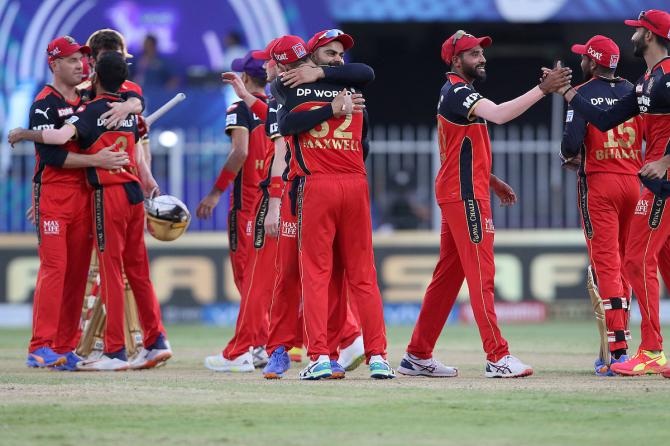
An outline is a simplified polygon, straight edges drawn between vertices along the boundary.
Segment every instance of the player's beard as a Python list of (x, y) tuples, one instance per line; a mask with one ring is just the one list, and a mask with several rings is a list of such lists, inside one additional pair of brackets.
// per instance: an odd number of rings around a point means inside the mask
[[(468, 78), (483, 82), (486, 80), (485, 64), (479, 64), (472, 66), (463, 66), (464, 73)], [(481, 70), (480, 70), (476, 67), (481, 67)]]
[(634, 40), (633, 41), (634, 55), (637, 57), (643, 57), (648, 45), (646, 43), (644, 40), (643, 34), (641, 34), (639, 38)]

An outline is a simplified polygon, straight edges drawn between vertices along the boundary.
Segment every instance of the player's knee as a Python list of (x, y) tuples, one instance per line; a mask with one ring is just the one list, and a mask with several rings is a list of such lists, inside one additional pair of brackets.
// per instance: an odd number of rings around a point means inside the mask
[(639, 255), (628, 254), (624, 261), (624, 269), (627, 276), (632, 278), (641, 276), (643, 272), (644, 257)]

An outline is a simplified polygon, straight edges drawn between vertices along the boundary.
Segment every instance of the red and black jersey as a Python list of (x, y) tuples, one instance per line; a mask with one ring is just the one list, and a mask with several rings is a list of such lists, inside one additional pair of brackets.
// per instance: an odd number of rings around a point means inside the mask
[(491, 144), (486, 121), (473, 114), (476, 104), (484, 98), (466, 80), (454, 73), (448, 73), (446, 82), (442, 88), (438, 105), (437, 126), (441, 166), (436, 179), (435, 191), (438, 203), (445, 203), (471, 199), (490, 200), (489, 183), (492, 162), (491, 153)]
[[(135, 97), (141, 101), (143, 110), (145, 103), (141, 87), (136, 83), (129, 80), (126, 80), (119, 89), (118, 93), (124, 101), (125, 100)], [(96, 93), (91, 81), (85, 81), (77, 87), (84, 101), (87, 102), (96, 97)]]
[[(134, 183), (138, 186), (140, 181), (135, 156), (135, 144), (138, 138), (137, 121), (136, 115), (130, 115), (123, 121), (118, 129), (106, 129), (107, 121), (99, 116), (109, 110), (108, 103), (122, 101), (120, 95), (107, 93), (98, 96), (93, 100), (80, 107), (75, 114), (65, 122), (75, 127), (76, 131), (75, 139), (80, 150), (90, 153), (96, 153), (109, 146), (116, 146), (115, 151), (123, 151), (128, 152), (130, 163), (122, 168), (112, 170), (90, 167), (86, 169), (86, 176), (89, 183), (95, 188), (112, 185)], [(129, 198), (131, 202), (135, 202), (140, 198), (135, 194), (138, 189), (134, 187), (133, 192), (129, 192)]]
[[(636, 176), (642, 165), (642, 156), (641, 151), (643, 136), (643, 125), (642, 118), (638, 116), (631, 118), (616, 127), (605, 132), (599, 130), (584, 119), (579, 112), (575, 112), (573, 108), (569, 107), (566, 116), (566, 124), (561, 146), (561, 152), (565, 158), (571, 158), (581, 153), (580, 175), (587, 175), (593, 173), (611, 173)], [(622, 98), (634, 91), (633, 84), (621, 78), (609, 79), (598, 77), (594, 77), (576, 88), (583, 97), (591, 101), (591, 103), (607, 109), (611, 108)]]
[[(235, 209), (252, 211), (258, 196), (259, 184), (265, 178), (267, 157), (268, 143), (264, 122), (256, 115), (250, 109), (242, 100), (231, 105), (227, 110), (225, 131), (229, 136), (234, 129), (245, 129), (248, 133), (248, 153), (244, 164), (234, 181), (234, 186), (232, 194), (231, 207)], [(265, 102), (266, 97), (262, 95), (254, 95)]]
[[(363, 113), (356, 113), (334, 118), (330, 104), (342, 89), (342, 85), (320, 81), (293, 88), (284, 86), (278, 78), (272, 85), (273, 94), (281, 105), (278, 111), (279, 131), (286, 136), (290, 153), (288, 180), (300, 176), (322, 174), (357, 174), (366, 175), (363, 153), (362, 135), (363, 121)], [(354, 91), (353, 87), (347, 90)]]
[[(69, 142), (61, 147), (35, 143), (36, 157), (35, 173), (33, 179), (34, 183), (73, 185), (81, 185), (84, 180), (83, 169), (69, 169), (61, 168), (69, 152), (76, 152), (78, 149), (76, 143)], [(75, 101), (67, 101), (62, 94), (50, 85), (46, 85), (36, 97), (30, 109), (29, 127), (33, 130), (59, 129), (83, 102), (79, 95)]]

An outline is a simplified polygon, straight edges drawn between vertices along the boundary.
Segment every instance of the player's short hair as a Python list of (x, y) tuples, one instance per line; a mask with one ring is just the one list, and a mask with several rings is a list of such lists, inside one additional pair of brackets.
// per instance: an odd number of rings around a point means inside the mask
[(651, 33), (655, 38), (657, 43), (662, 47), (666, 49), (669, 53), (670, 51), (670, 40), (663, 37), (655, 33)]
[(265, 77), (262, 78), (258, 77), (250, 76), (248, 73), (247, 75), (253, 84), (259, 87), (263, 88), (266, 86), (267, 82), (267, 78)]
[(126, 60), (120, 53), (114, 52), (109, 52), (102, 54), (96, 64), (96, 76), (104, 90), (115, 94), (128, 77), (128, 66)]
[(93, 34), (90, 39), (88, 44), (91, 49), (91, 55), (96, 61), (100, 51), (114, 51), (116, 52), (125, 50), (125, 44), (119, 33), (111, 30), (102, 30)]

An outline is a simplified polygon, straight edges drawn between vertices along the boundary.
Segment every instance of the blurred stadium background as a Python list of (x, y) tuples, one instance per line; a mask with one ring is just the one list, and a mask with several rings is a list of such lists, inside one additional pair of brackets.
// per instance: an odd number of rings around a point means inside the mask
[[(26, 144), (11, 150), (4, 141), (10, 128), (27, 125), (28, 109), (37, 90), (50, 78), (44, 50), (54, 36), (69, 34), (82, 43), (96, 29), (113, 27), (125, 35), (131, 53), (135, 78), (144, 88), (149, 113), (179, 91), (186, 92), (187, 100), (156, 123), (151, 131), (153, 169), (163, 191), (182, 198), (192, 211), (211, 186), (229, 150), (229, 139), (223, 133), (226, 106), (236, 99), (231, 89), (221, 87), (219, 73), (228, 70), (231, 60), (248, 50), (261, 48), (274, 37), (291, 33), (307, 39), (318, 30), (337, 27), (352, 35), (356, 42), (347, 59), (370, 64), (376, 71), (376, 81), (365, 91), (372, 124), (372, 153), (368, 160), (378, 275), (389, 324), (413, 324), (437, 257), (439, 216), (433, 193), (433, 180), (439, 161), (434, 129), (436, 104), (446, 69), (439, 52), (443, 40), (458, 29), (492, 36), (494, 45), (486, 51), (488, 81), (477, 88), (494, 101), (503, 101), (522, 93), (536, 83), (541, 68), (560, 58), (573, 68), (577, 82), (580, 78), (579, 58), (568, 51), (572, 43), (582, 43), (595, 34), (611, 36), (621, 47), (620, 75), (634, 81), (645, 68), (632, 54), (629, 31), (621, 21), (637, 16), (641, 9), (668, 9), (668, 0), (319, 0), (202, 0), (194, 3), (175, 0), (0, 0), (0, 118), (3, 142), (0, 148), (0, 326), (30, 325), (30, 304), (38, 266), (34, 235), (23, 215), (30, 202), (33, 148)], [(511, 322), (540, 322), (550, 319), (585, 319), (590, 317), (584, 282), (587, 259), (579, 223), (574, 173), (562, 170), (558, 156), (565, 106), (557, 97), (546, 99), (508, 126), (489, 125), (493, 141), (494, 173), (512, 185), (520, 200), (513, 208), (493, 207), (496, 232), (497, 293), (500, 320)], [(173, 244), (149, 242), (153, 279), (168, 322), (235, 324), (238, 297), (233, 284), (226, 249), (226, 202), (221, 202), (212, 221), (194, 219), (187, 235)], [(158, 46), (152, 70), (142, 70), (140, 61), (151, 53), (151, 35)], [(453, 321), (469, 322), (472, 318), (467, 303), (455, 313)], [(663, 298), (662, 319), (670, 322), (670, 302)]]

